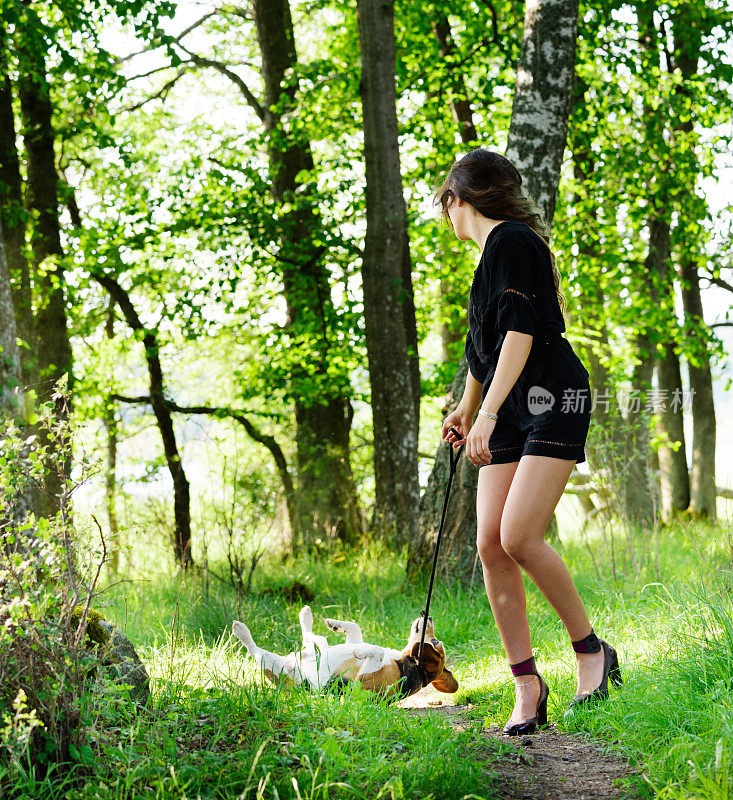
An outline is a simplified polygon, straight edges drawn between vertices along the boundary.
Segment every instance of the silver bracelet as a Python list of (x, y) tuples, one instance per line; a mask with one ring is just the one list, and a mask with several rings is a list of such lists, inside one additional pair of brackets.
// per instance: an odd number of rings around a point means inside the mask
[(498, 417), (495, 413), (491, 412), (482, 410), (484, 409), (479, 409), (478, 414), (481, 415), (488, 417), (494, 420), (498, 420)]

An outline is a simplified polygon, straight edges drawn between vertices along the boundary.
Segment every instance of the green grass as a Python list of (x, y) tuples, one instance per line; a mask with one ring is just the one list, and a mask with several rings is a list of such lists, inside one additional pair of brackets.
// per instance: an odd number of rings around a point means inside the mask
[[(407, 583), (404, 578), (404, 558), (375, 546), (356, 554), (342, 553), (329, 560), (268, 563), (256, 576), (252, 594), (239, 599), (221, 583), (161, 575), (147, 581), (119, 584), (103, 594), (98, 607), (127, 631), (147, 665), (154, 685), (148, 709), (126, 720), (99, 718), (92, 731), (92, 749), (80, 757), (75, 776), (46, 781), (41, 792), (29, 775), (23, 784), (26, 796), (86, 800), (93, 798), (317, 798), (358, 797), (452, 798), (496, 796), (490, 765), (513, 745), (488, 745), (478, 734), (484, 724), (504, 724), (514, 702), (511, 679), (482, 585), (437, 584), (430, 610), (461, 688), (456, 700), (473, 702), (472, 729), (456, 734), (438, 712), (415, 719), (362, 691), (352, 690), (343, 697), (313, 695), (301, 689), (278, 690), (261, 681), (253, 662), (230, 635), (232, 619), (245, 620), (259, 645), (283, 653), (299, 646), (298, 604), (261, 590), (301, 582), (312, 590), (316, 632), (337, 639), (320, 620), (325, 615), (359, 621), (366, 640), (399, 646), (424, 603), (426, 582)], [(616, 582), (598, 578), (610, 574), (608, 556), (598, 541), (565, 543), (560, 549), (571, 569), (597, 632), (619, 649), (625, 684), (591, 712), (562, 718), (574, 690), (574, 656), (561, 623), (533, 585), (527, 582), (528, 607), (537, 661), (551, 688), (549, 714), (563, 730), (595, 736), (642, 768), (634, 787), (642, 796), (676, 799), (722, 800), (733, 797), (731, 759), (733, 748), (733, 619), (730, 542), (720, 529), (698, 526), (674, 527), (660, 536), (656, 563), (649, 543), (637, 543), (648, 555), (637, 571), (617, 553)]]

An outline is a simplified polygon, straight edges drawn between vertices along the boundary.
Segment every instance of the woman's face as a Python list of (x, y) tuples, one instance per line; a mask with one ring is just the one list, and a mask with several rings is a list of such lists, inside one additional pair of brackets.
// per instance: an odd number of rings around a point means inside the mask
[(447, 212), (452, 224), (456, 237), (460, 240), (467, 240), (471, 238), (469, 231), (472, 218), (472, 206), (456, 196), (450, 189), (449, 199), (447, 208)]

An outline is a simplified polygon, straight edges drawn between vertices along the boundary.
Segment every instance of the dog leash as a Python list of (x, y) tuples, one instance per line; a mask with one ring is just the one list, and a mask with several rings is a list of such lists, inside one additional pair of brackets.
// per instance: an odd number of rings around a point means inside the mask
[[(450, 468), (448, 481), (435, 548), (431, 575), (429, 585), (426, 605), (425, 610), (420, 614), (423, 618), (422, 630), (417, 661), (420, 665), (424, 642), (431, 598), (436, 571), (439, 551), (452, 482), (461, 454), (466, 444), (461, 445), (456, 452), (450, 442), (449, 449)], [(460, 438), (461, 434), (454, 428), (452, 427), (448, 430)]]

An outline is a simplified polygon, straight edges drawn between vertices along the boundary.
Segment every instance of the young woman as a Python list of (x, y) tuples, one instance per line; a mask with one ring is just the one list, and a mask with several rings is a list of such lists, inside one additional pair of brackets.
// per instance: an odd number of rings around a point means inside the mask
[(596, 635), (564, 561), (544, 539), (544, 533), (576, 462), (585, 462), (584, 446), (590, 424), (590, 376), (564, 336), (564, 298), (545, 223), (531, 199), (523, 195), (521, 174), (509, 160), (497, 153), (477, 148), (454, 164), (436, 197), (459, 239), (475, 241), (482, 253), (470, 291), (468, 307), (469, 325), (465, 351), (469, 367), (464, 394), (457, 408), (443, 420), (442, 438), (457, 447), (465, 443), (467, 458), (479, 468), (477, 495), (477, 542), (486, 591), (515, 681), (515, 706), (503, 732), (509, 735), (530, 734), (546, 722), (548, 687), (537, 670), (532, 652), (521, 569), (525, 570), (561, 618), (577, 657), (577, 692), (570, 706), (608, 695), (608, 678), (621, 683), (617, 652)]

